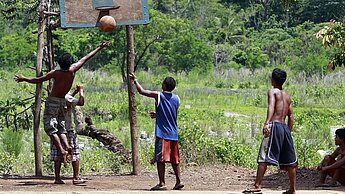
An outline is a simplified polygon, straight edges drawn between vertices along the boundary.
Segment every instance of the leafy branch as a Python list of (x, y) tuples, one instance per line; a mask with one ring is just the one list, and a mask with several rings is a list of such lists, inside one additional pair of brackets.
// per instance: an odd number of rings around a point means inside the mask
[(34, 96), (32, 96), (25, 99), (20, 99), (20, 97), (9, 99), (5, 101), (0, 101), (0, 127), (4, 125), (8, 128), (13, 125), (15, 130), (17, 131), (20, 126), (24, 128), (29, 129), (30, 127), (30, 118), (29, 120), (30, 115), (27, 111), (33, 107), (33, 102)]
[(330, 60), (328, 64), (328, 68), (330, 68), (334, 70), (336, 66), (345, 66), (345, 22), (337, 22), (334, 20), (332, 20), (328, 23), (329, 24), (320, 30), (315, 34), (316, 38), (320, 39), (321, 37), (323, 47), (333, 47), (339, 49), (340, 51), (334, 54), (334, 55)]

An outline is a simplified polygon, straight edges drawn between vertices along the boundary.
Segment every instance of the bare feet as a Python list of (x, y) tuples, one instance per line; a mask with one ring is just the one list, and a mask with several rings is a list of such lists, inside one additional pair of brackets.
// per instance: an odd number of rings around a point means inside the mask
[(286, 191), (281, 194), (296, 194), (296, 191), (286, 190), (288, 191)]
[(60, 179), (56, 179), (54, 182), (54, 184), (65, 184), (64, 181), (63, 181)]
[(339, 185), (335, 183), (328, 183), (330, 184), (326, 183), (322, 183), (324, 184), (319, 184), (314, 187), (338, 187)]
[(261, 188), (256, 186), (254, 186), (250, 188), (245, 189), (247, 190), (242, 191), (242, 193), (257, 193), (261, 192)]
[(74, 182), (72, 183), (76, 185), (77, 184), (82, 184), (86, 182), (85, 180), (80, 177), (76, 177), (78, 178), (74, 178), (72, 182)]
[(150, 190), (152, 191), (163, 190), (167, 190), (167, 187), (164, 185), (157, 184), (157, 185), (151, 188)]
[(175, 186), (173, 188), (173, 190), (180, 190), (185, 186), (183, 184), (179, 183), (175, 184)]

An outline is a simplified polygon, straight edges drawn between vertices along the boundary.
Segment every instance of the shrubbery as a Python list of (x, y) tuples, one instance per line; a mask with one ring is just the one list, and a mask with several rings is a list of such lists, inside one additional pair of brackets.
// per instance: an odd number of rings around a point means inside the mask
[[(253, 73), (242, 70), (231, 70), (223, 75), (218, 74), (205, 76), (192, 73), (188, 75), (182, 73), (173, 75), (178, 83), (175, 93), (181, 97), (181, 104), (178, 117), (182, 164), (195, 163), (202, 165), (217, 163), (236, 165), (252, 168), (256, 166), (256, 159), (262, 135), (261, 128), (266, 115), (266, 108), (267, 100), (266, 93), (269, 86), (269, 73), (272, 69), (264, 69)], [(340, 72), (315, 79), (306, 76), (301, 79), (299, 74), (295, 75), (288, 70), (289, 74), (285, 89), (292, 96), (295, 116), (295, 126), (293, 135), (300, 166), (311, 167), (317, 165), (320, 159), (319, 149), (325, 150), (334, 148), (334, 143), (329, 131), (331, 126), (342, 125), (344, 121), (343, 105), (341, 96), (345, 92), (345, 88), (338, 84), (344, 81), (339, 79)], [(100, 72), (91, 72), (83, 70), (78, 74), (76, 82), (82, 81), (86, 89), (85, 96), (86, 102), (83, 108), (85, 114), (92, 117), (96, 126), (110, 131), (121, 139), (126, 148), (130, 149), (130, 133), (129, 128), (127, 91), (121, 88), (121, 77)], [(2, 137), (6, 136), (8, 148), (12, 154), (5, 152), (5, 144), (2, 144), (0, 154), (4, 155), (2, 168), (7, 172), (33, 172), (33, 160), (33, 148), (32, 131), (20, 131), (23, 135), (4, 128), (0, 133)], [(79, 137), (82, 148), (82, 156), (81, 169), (82, 173), (95, 172), (115, 172), (127, 170), (129, 166), (124, 166), (119, 163), (120, 158), (107, 150), (95, 140)], [(152, 168), (148, 163), (152, 159), (154, 140), (154, 129), (155, 121), (148, 116), (147, 112), (154, 109), (154, 100), (136, 94), (138, 133), (145, 133), (147, 137), (139, 140), (140, 156), (144, 168)], [(151, 74), (144, 71), (137, 74), (140, 83), (147, 89), (160, 90), (162, 80), (167, 74)], [(44, 168), (46, 172), (52, 172), (52, 164), (49, 160), (49, 138), (43, 133), (43, 140)], [(26, 92), (34, 89), (34, 85), (16, 85), (19, 96), (31, 95)], [(20, 139), (24, 139), (25, 149), (19, 152), (20, 148), (12, 146), (20, 143)], [(8, 163), (6, 158), (10, 160), (17, 155), (17, 163)], [(4, 83), (4, 87), (13, 86), (9, 81)], [(71, 173), (71, 168), (63, 169), (64, 173)], [(30, 157), (23, 157), (24, 152)]]

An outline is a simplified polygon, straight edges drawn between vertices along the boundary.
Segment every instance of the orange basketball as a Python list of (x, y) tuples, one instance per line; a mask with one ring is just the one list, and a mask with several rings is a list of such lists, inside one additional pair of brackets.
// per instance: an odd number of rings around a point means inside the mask
[(116, 21), (115, 20), (112, 16), (106, 15), (107, 16), (103, 16), (99, 21), (99, 25), (100, 29), (104, 32), (109, 32), (113, 31), (116, 25)]

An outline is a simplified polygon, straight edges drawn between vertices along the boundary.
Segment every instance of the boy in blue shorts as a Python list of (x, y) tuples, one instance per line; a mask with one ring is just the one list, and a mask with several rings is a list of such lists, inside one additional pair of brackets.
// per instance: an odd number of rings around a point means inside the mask
[[(285, 71), (278, 68), (275, 68), (272, 73), (271, 81), (273, 88), (268, 91), (268, 103), (267, 114), (263, 129), (263, 133), (264, 137), (261, 144), (259, 152), (257, 173), (255, 182), (252, 188), (243, 191), (243, 193), (252, 193), (261, 191), (261, 184), (268, 165), (279, 165), (280, 169), (288, 171), (290, 186), (289, 190), (282, 193), (287, 194), (296, 194), (296, 171), (298, 163), (293, 144), (291, 133), (293, 126), (294, 119), (293, 116), (292, 104), (290, 96), (283, 90), (282, 86), (286, 79), (287, 75)], [(284, 122), (287, 117), (287, 124)]]
[(166, 77), (162, 84), (162, 92), (148, 90), (144, 89), (138, 82), (135, 75), (131, 72), (128, 77), (133, 80), (138, 92), (142, 95), (155, 99), (156, 111), (155, 113), (150, 113), (152, 117), (156, 117), (155, 133), (156, 139), (155, 143), (155, 147), (154, 162), (157, 162), (157, 168), (159, 179), (159, 183), (155, 186), (150, 189), (153, 190), (166, 190), (167, 188), (165, 184), (165, 163), (171, 163), (173, 169), (176, 177), (176, 182), (173, 188), (175, 190), (181, 190), (184, 186), (180, 180), (180, 170), (179, 166), (180, 160), (178, 142), (178, 134), (177, 117), (178, 109), (180, 104), (180, 100), (178, 96), (172, 93), (175, 88), (176, 84), (175, 80), (171, 77)]

